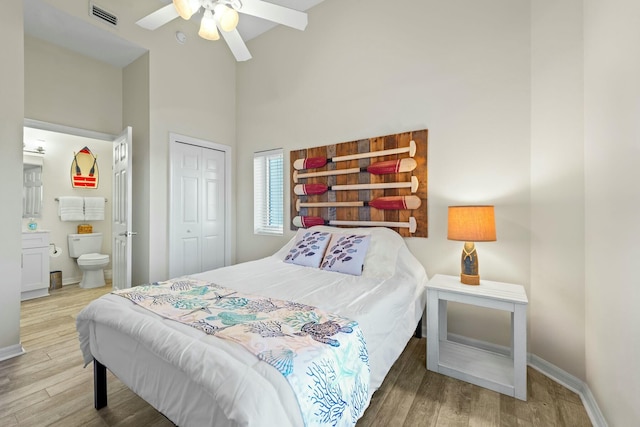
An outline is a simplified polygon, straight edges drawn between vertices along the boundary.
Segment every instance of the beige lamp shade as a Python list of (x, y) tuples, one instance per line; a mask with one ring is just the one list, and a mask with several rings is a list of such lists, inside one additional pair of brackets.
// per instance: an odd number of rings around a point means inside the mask
[(448, 211), (448, 239), (452, 240), (470, 242), (475, 242), (496, 241), (496, 232), (494, 212), (494, 206), (486, 205), (484, 206), (449, 206)]
[(493, 206), (450, 206), (448, 209), (448, 239), (461, 241), (465, 242), (461, 257), (461, 283), (469, 285), (480, 285), (479, 267), (477, 251), (474, 242), (496, 241), (496, 232)]

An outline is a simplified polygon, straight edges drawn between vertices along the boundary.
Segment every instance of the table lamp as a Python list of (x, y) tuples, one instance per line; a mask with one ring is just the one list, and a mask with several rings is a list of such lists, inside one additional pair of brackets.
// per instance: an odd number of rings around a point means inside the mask
[(449, 206), (448, 211), (448, 240), (465, 241), (462, 253), (461, 264), (461, 283), (469, 285), (479, 285), (480, 281), (478, 265), (478, 257), (474, 242), (492, 241), (496, 241), (496, 233), (494, 213), (494, 206), (485, 205), (483, 206)]

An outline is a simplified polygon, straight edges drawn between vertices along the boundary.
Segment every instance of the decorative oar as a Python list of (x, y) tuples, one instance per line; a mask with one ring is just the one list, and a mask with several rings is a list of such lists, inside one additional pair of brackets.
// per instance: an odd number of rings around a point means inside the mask
[(413, 194), (417, 191), (419, 184), (418, 178), (412, 175), (411, 181), (403, 182), (378, 183), (366, 184), (344, 184), (329, 186), (320, 183), (310, 184), (298, 184), (294, 186), (294, 193), (299, 196), (308, 195), (316, 195), (323, 194), (328, 191), (361, 190), (389, 189), (398, 188), (410, 188)]
[(81, 170), (78, 164), (77, 157), (77, 156), (79, 153), (80, 152), (76, 153), (74, 151), (74, 155), (75, 171), (76, 175), (81, 175)]
[(295, 216), (292, 221), (295, 227), (308, 228), (317, 225), (335, 225), (358, 226), (369, 227), (378, 226), (385, 227), (408, 228), (410, 233), (414, 233), (417, 227), (417, 223), (415, 217), (410, 217), (408, 222), (398, 222), (376, 221), (356, 221), (334, 220), (325, 220), (321, 217), (307, 216)]
[(363, 172), (368, 172), (376, 175), (400, 173), (413, 171), (417, 166), (417, 162), (412, 158), (403, 158), (403, 159), (378, 162), (372, 164), (365, 168), (351, 168), (305, 173), (298, 173), (298, 171), (293, 171), (293, 180), (296, 184), (300, 178), (306, 178), (328, 176), (348, 174)]
[(411, 140), (409, 146), (392, 149), (341, 156), (329, 158), (317, 157), (298, 159), (293, 162), (294, 169), (299, 170), (317, 168), (323, 167), (328, 163), (361, 159), (365, 158), (380, 157), (390, 155), (405, 153), (409, 153), (409, 157), (414, 157), (416, 150), (416, 144), (414, 140)]
[(94, 161), (90, 170), (89, 175), (90, 176), (94, 176), (95, 172), (95, 168), (97, 160), (97, 158), (98, 157), (94, 156)]
[(312, 207), (359, 207), (368, 206), (383, 210), (410, 210), (417, 209), (421, 204), (420, 198), (414, 195), (408, 196), (391, 196), (381, 197), (368, 201), (355, 201), (333, 202), (302, 202), (298, 199), (296, 202), (296, 210), (300, 211), (301, 208)]

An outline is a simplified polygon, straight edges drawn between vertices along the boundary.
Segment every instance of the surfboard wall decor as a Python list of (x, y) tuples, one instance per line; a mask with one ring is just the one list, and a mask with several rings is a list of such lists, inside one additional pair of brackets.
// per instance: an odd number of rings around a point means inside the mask
[(99, 176), (97, 158), (86, 145), (85, 147), (77, 153), (74, 153), (74, 158), (71, 165), (71, 177), (72, 187), (87, 188), (98, 189)]

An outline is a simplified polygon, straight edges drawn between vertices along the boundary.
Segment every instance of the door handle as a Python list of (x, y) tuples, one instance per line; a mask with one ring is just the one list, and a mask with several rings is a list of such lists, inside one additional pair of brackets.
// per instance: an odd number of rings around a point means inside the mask
[(120, 235), (118, 236), (134, 236), (138, 234), (137, 232), (123, 232), (118, 234)]

